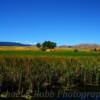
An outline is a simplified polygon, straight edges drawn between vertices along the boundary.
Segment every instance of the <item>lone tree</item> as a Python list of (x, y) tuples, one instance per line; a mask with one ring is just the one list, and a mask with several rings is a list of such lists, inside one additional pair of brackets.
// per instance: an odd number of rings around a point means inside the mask
[(41, 48), (41, 43), (38, 43), (35, 45), (39, 48)]
[(56, 43), (54, 42), (48, 41), (46, 41), (42, 43), (42, 48), (50, 49), (54, 49), (56, 47)]
[(56, 43), (54, 42), (48, 41), (44, 41), (46, 42), (41, 43), (43, 44), (37, 43), (36, 47), (37, 46), (39, 48), (41, 48), (41, 50), (46, 51), (44, 50), (50, 49), (54, 49), (56, 47)]

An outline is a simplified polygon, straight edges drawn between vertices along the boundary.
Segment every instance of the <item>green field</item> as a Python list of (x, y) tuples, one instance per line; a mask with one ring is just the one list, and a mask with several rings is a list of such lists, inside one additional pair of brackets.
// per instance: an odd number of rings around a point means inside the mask
[(40, 51), (36, 51), (28, 50), (30, 51), (26, 50), (17, 51), (13, 50), (15, 51), (11, 50), (7, 51), (7, 50), (4, 51), (0, 50), (0, 55), (10, 55), (23, 56), (28, 56), (39, 57), (43, 56), (42, 57), (46, 56), (53, 57), (65, 57), (74, 56), (72, 57), (76, 56), (74, 57), (81, 56), (79, 57), (90, 56), (99, 57), (100, 56), (100, 52), (90, 52), (80, 51), (76, 52), (72, 51), (58, 51), (48, 52)]

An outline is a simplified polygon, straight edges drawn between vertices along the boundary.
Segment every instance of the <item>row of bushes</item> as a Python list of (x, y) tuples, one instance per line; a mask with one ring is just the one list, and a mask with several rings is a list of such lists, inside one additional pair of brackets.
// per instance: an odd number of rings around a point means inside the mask
[(87, 58), (77, 57), (60, 58), (38, 57), (26, 57), (8, 56), (0, 56), (0, 93), (11, 93), (11, 94), (15, 93), (20, 95), (31, 94), (29, 95), (34, 94), (34, 92), (38, 90), (39, 91), (53, 91), (61, 89), (70, 91), (69, 87), (73, 86), (77, 86), (79, 87), (88, 84), (92, 84), (99, 85), (100, 83), (100, 58), (86, 57)]

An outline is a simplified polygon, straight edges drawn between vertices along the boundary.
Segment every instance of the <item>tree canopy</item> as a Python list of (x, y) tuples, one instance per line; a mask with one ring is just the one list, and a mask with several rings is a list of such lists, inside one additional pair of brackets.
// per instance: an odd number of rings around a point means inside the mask
[(37, 43), (37, 45), (36, 46), (40, 48), (40, 46), (43, 50), (50, 49), (54, 49), (56, 47), (56, 43), (54, 42), (49, 41), (45, 41), (41, 44), (42, 43)]

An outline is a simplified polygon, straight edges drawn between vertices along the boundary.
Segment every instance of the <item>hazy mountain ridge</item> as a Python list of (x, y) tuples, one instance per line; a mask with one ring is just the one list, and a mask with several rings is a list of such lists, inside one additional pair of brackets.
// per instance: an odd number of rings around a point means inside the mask
[(86, 43), (88, 44), (79, 44), (71, 46), (72, 45), (60, 45), (59, 48), (100, 48), (100, 45), (98, 44), (90, 44)]
[(24, 44), (16, 42), (0, 42), (0, 46), (32, 46), (29, 44)]
[[(88, 44), (81, 44), (70, 46), (72, 45), (61, 45), (57, 47), (61, 48), (100, 48), (100, 44), (90, 44), (86, 43)], [(25, 44), (18, 42), (0, 42), (0, 46), (33, 46), (32, 44)], [(35, 46), (37, 45), (34, 45), (34, 47)]]
[(78, 48), (100, 48), (100, 45), (98, 44), (81, 44), (77, 45), (73, 46), (73, 47)]

